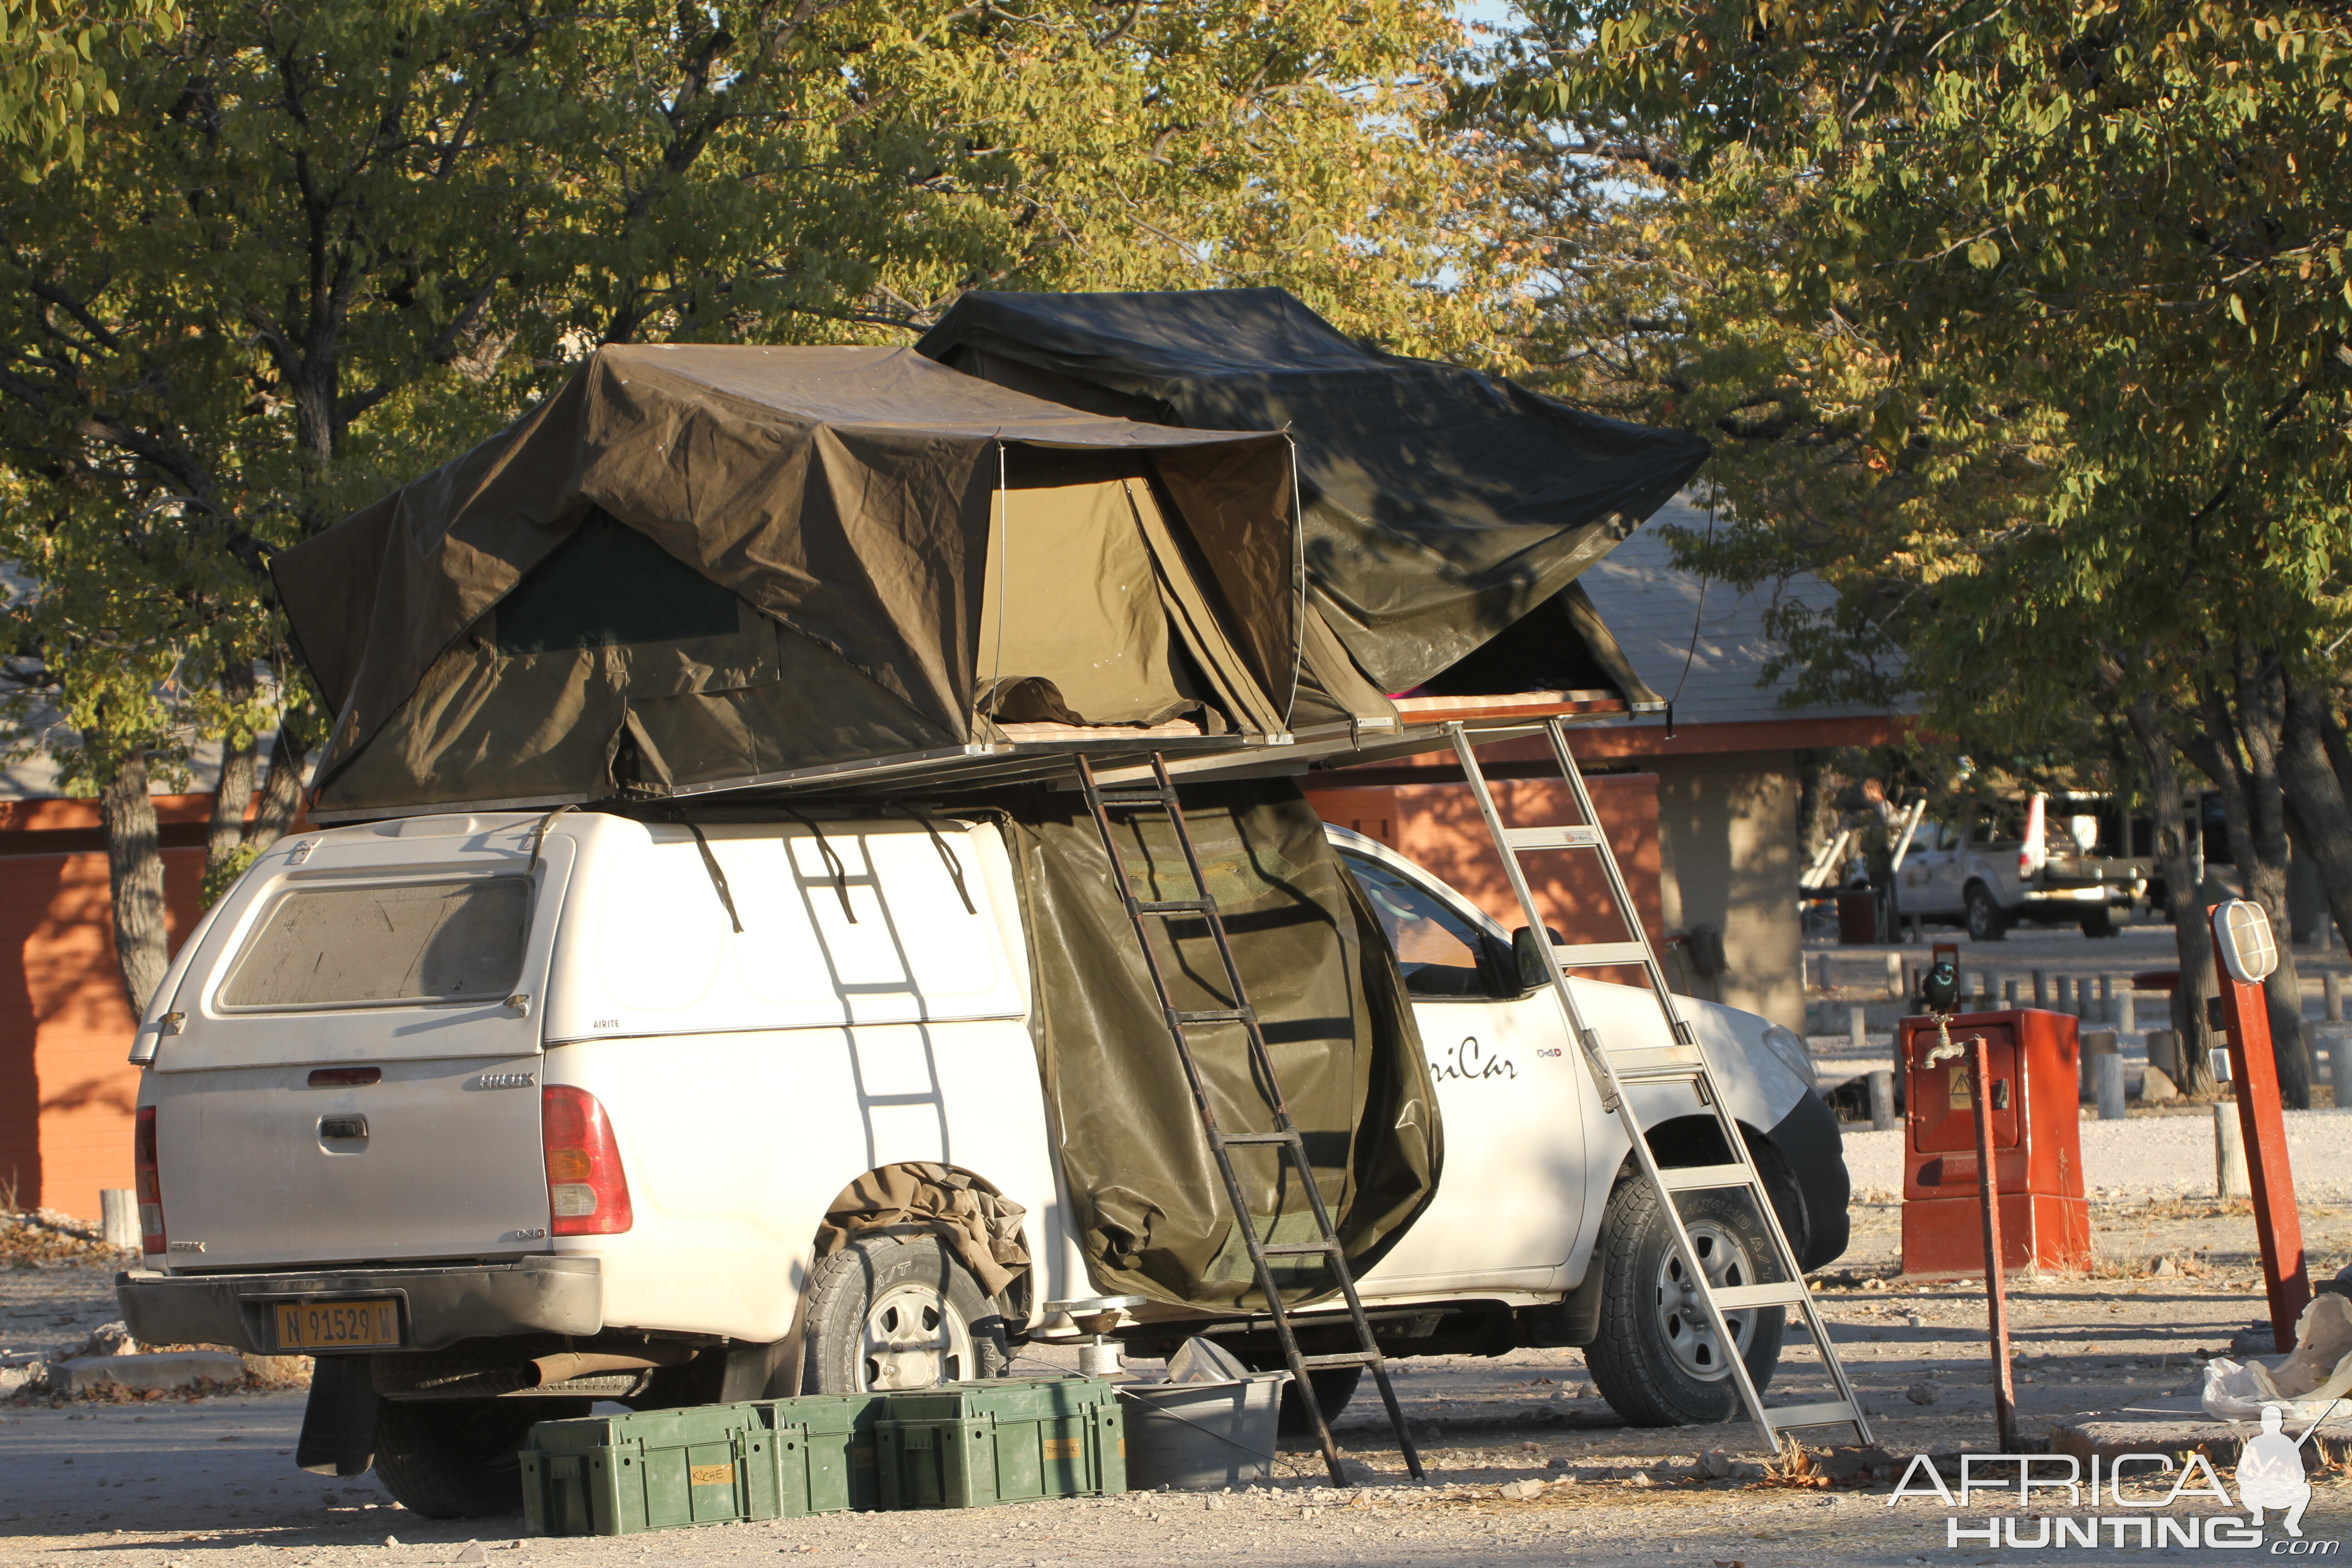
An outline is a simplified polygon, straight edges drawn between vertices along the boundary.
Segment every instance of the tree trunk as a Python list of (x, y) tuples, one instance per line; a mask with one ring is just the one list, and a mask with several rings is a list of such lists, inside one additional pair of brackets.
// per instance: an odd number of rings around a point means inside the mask
[(2352, 948), (2352, 810), (2328, 753), (2325, 738), (2327, 718), (2324, 691), (2315, 683), (2299, 680), (2289, 683), (2278, 768), (2291, 809), (2290, 831), (2295, 847), (2316, 866), (2335, 924)]
[(245, 844), (264, 850), (290, 829), (300, 810), (308, 742), (303, 710), (295, 706), (282, 714), (258, 805), (245, 832)]
[(2228, 834), (2246, 897), (2261, 906), (2277, 934), (2278, 963), (2263, 985), (2282, 1100), (2288, 1109), (2309, 1109), (2311, 1064), (2303, 1025), (2299, 974), (2290, 941), (2285, 893), (2288, 848), (2284, 821), (2284, 800), (2276, 764), (2286, 705), (2280, 668), (2273, 651), (2239, 645), (2231, 692), (2211, 680), (2200, 680), (2200, 699), (2206, 740), (2196, 754), (2221, 793)]
[(162, 858), (157, 819), (148, 790), (148, 771), (144, 752), (133, 752), (120, 765), (100, 794), (100, 805), (107, 846), (116, 955), (126, 997), (135, 1018), (142, 1016), (169, 967), (168, 936)]
[(251, 804), (257, 768), (257, 743), (250, 740), (241, 746), (224, 746), (221, 768), (209, 819), (205, 870), (208, 879), (220, 870), (239, 848), (245, 838), (247, 807)]
[[(245, 817), (253, 795), (257, 744), (249, 734), (239, 746), (224, 740), (222, 759), (208, 824), (205, 875), (208, 886), (215, 881), (241, 846), (245, 836)], [(249, 661), (241, 665), (232, 659), (223, 673), (223, 692), (234, 702), (248, 702), (255, 694), (257, 684)]]
[(2218, 995), (2218, 978), (2199, 887), (2199, 868), (2190, 848), (2192, 827), (2183, 808), (2181, 784), (2173, 742), (2162, 721), (2155, 696), (2143, 693), (2131, 701), (2126, 712), (2148, 775), (2154, 835), (2153, 853), (2166, 886), (2167, 913), (2174, 927), (2180, 981), (2174, 993), (2171, 1026), (2179, 1038), (2185, 1080), (2179, 1086), (2185, 1094), (2210, 1097), (2215, 1088), (2210, 1067), (2210, 1037), (2206, 1023), (2205, 1000)]

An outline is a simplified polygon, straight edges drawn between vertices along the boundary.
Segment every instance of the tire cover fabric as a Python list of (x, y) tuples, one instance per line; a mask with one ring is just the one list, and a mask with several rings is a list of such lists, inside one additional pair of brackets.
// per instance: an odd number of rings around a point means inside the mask
[[(1062, 1167), (1096, 1290), (1209, 1309), (1262, 1309), (1264, 1301), (1096, 827), (1079, 795), (1038, 791), (1010, 804), (1008, 835), (1020, 880), (1034, 992), (1033, 1027)], [(1371, 912), (1295, 784), (1279, 780), (1184, 789), (1185, 816), (1286, 1098), (1350, 1266), (1360, 1273), (1393, 1245), (1434, 1194), (1443, 1155), (1434, 1090), (1400, 973)], [(1254, 1079), (1245, 1031), (1229, 1023), (1189, 1031), (1220, 1127), (1230, 1132), (1274, 1131), (1273, 1116)], [(1178, 1007), (1188, 1011), (1231, 1007), (1221, 964), (1204, 921), (1146, 921)], [(1264, 1241), (1304, 1241), (1316, 1237), (1309, 1200), (1275, 1149), (1250, 1146), (1231, 1151)], [(1167, 819), (1155, 812), (1114, 815), (1123, 858), (1141, 898), (1197, 898)], [(1324, 1266), (1297, 1259), (1276, 1275), (1286, 1302), (1313, 1300), (1336, 1289)]]

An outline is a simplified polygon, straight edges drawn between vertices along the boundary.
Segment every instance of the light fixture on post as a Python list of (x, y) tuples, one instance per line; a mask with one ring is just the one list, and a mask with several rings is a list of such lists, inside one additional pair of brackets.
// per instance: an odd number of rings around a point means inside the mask
[(2231, 898), (2211, 908), (2210, 923), (2217, 960), (2224, 972), (2221, 991), (2228, 1052), (2247, 1160), (2249, 1191), (2259, 1237), (2275, 1347), (2282, 1352), (2294, 1350), (2296, 1322), (2310, 1299), (2309, 1279), (2288, 1155), (2263, 982), (2276, 970), (2280, 954), (2266, 911), (2252, 900)]

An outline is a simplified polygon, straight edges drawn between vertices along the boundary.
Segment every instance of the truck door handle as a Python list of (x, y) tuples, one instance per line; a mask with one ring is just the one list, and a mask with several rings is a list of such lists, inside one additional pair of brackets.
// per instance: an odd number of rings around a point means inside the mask
[(368, 1123), (364, 1116), (356, 1115), (323, 1116), (319, 1122), (319, 1135), (323, 1140), (366, 1140), (369, 1136)]

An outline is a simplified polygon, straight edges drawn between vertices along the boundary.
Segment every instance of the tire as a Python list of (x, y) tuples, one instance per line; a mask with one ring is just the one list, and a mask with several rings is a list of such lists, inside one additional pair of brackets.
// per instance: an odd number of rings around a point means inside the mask
[(374, 1468), (394, 1498), (411, 1512), (435, 1520), (490, 1518), (521, 1510), (519, 1452), (532, 1424), (587, 1415), (593, 1401), (524, 1398), (504, 1400), (420, 1401), (383, 1400), (376, 1424)]
[(862, 1238), (817, 1265), (805, 1298), (803, 1393), (841, 1394), (1003, 1376), (1010, 1362), (1004, 1321), (997, 1306), (937, 1237), (885, 1235)]
[[(1351, 1402), (1362, 1376), (1362, 1367), (1340, 1367), (1309, 1371), (1307, 1377), (1327, 1426), (1336, 1421)], [(1285, 1384), (1277, 1417), (1277, 1434), (1289, 1436), (1311, 1436), (1314, 1429), (1296, 1383)]]
[(2111, 907), (2102, 906), (2095, 910), (2082, 916), (2078, 923), (2082, 934), (2087, 938), (2096, 939), (2118, 937), (2119, 930), (2113, 918)]
[[(1599, 1334), (1584, 1352), (1595, 1385), (1612, 1408), (1630, 1424), (1641, 1426), (1703, 1425), (1740, 1418), (1742, 1403), (1710, 1330), (1670, 1289), (1682, 1271), (1658, 1194), (1639, 1179), (1622, 1182), (1612, 1194), (1604, 1221), (1605, 1254), (1593, 1260), (1604, 1271)], [(1699, 1190), (1685, 1194), (1682, 1213), (1710, 1278), (1719, 1284), (1765, 1282), (1758, 1268), (1771, 1254), (1761, 1223), (1744, 1197), (1730, 1192)], [(1759, 1391), (1767, 1386), (1778, 1364), (1786, 1310), (1773, 1306), (1728, 1314), (1750, 1377)]]
[(1972, 883), (1967, 888), (1965, 923), (1967, 932), (1972, 941), (1986, 942), (2005, 940), (2009, 928), (2009, 919), (1989, 889), (1982, 883)]

